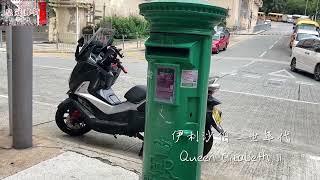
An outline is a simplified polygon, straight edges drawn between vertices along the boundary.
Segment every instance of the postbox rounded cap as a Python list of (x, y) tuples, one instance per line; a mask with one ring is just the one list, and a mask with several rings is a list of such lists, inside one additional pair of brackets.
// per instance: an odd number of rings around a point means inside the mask
[(151, 26), (150, 29), (151, 32), (162, 32), (192, 34), (207, 35), (211, 35), (213, 30), (214, 25), (221, 22), (226, 18), (227, 14), (227, 10), (220, 7), (214, 6), (203, 0), (155, 0), (147, 3), (143, 3), (139, 5), (140, 10), (140, 14), (144, 16), (150, 23)]

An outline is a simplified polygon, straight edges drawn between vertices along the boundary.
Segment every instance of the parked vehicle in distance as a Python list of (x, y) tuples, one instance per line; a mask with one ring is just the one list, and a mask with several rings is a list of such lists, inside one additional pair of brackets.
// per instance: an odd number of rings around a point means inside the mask
[(299, 21), (304, 20), (308, 20), (309, 19), (310, 20), (309, 16), (299, 15), (293, 15), (294, 23), (295, 26)]
[(314, 75), (314, 79), (318, 81), (320, 81), (320, 38), (305, 38), (307, 39), (303, 39), (292, 49), (291, 62), (290, 66), (292, 71), (302, 70), (310, 73)]
[(287, 19), (287, 23), (294, 23), (293, 15), (288, 15)]
[(286, 23), (288, 19), (288, 15), (287, 14), (283, 14), (285, 15), (282, 15), (282, 22), (285, 22)]
[(226, 36), (230, 37), (230, 33), (228, 29), (226, 27), (220, 26), (215, 26), (214, 30), (215, 30), (216, 33), (223, 32)]
[(266, 16), (264, 12), (258, 12), (258, 20), (266, 21), (264, 20), (266, 20)]
[(294, 32), (296, 32), (300, 29), (311, 30), (318, 31), (320, 26), (319, 25), (316, 21), (313, 21), (309, 19), (301, 19), (303, 20), (299, 20), (294, 27)]
[(269, 26), (271, 29), (271, 20), (267, 20), (263, 23)]
[(279, 22), (283, 21), (282, 20), (283, 14), (279, 13), (268, 13), (268, 19), (272, 21)]
[(229, 42), (230, 36), (225, 34), (226, 33), (220, 32), (215, 33), (212, 37), (212, 53), (216, 53), (217, 54), (222, 50), (226, 50), (228, 46)]
[(299, 29), (297, 32), (292, 35), (290, 42), (290, 48), (295, 47), (298, 43), (301, 40), (306, 38), (315, 37), (319, 37), (319, 32), (315, 30), (309, 30), (303, 29)]

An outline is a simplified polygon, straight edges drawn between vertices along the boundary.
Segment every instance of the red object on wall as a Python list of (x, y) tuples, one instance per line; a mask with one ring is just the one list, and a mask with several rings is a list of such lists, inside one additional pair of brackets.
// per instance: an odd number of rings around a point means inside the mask
[(47, 23), (47, 13), (46, 9), (47, 5), (46, 2), (38, 2), (39, 12), (39, 25), (46, 25)]

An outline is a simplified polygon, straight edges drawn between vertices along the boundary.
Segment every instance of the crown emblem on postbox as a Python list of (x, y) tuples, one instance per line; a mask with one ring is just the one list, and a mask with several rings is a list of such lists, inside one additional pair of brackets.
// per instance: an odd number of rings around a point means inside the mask
[(172, 147), (172, 143), (168, 141), (167, 141), (164, 139), (157, 139), (153, 141), (154, 146), (158, 149), (159, 149), (159, 151), (165, 154), (167, 154), (171, 151)]

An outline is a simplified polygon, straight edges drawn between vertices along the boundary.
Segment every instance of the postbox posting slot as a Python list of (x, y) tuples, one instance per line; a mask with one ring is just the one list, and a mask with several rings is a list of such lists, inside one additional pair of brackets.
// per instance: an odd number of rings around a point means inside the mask
[(147, 47), (147, 55), (162, 56), (170, 57), (185, 58), (189, 58), (190, 52), (188, 48), (184, 48), (166, 47), (158, 47), (151, 46)]
[(147, 60), (153, 59), (153, 60), (165, 62), (169, 63), (176, 63), (178, 62), (182, 64), (188, 64), (194, 67), (198, 65), (199, 53), (200, 49), (200, 45), (198, 40), (189, 40), (189, 41), (184, 39), (180, 40), (175, 44), (170, 43), (170, 41), (166, 42), (167, 41), (154, 40), (154, 38), (152, 42), (150, 39), (145, 43), (146, 47), (146, 54)]

